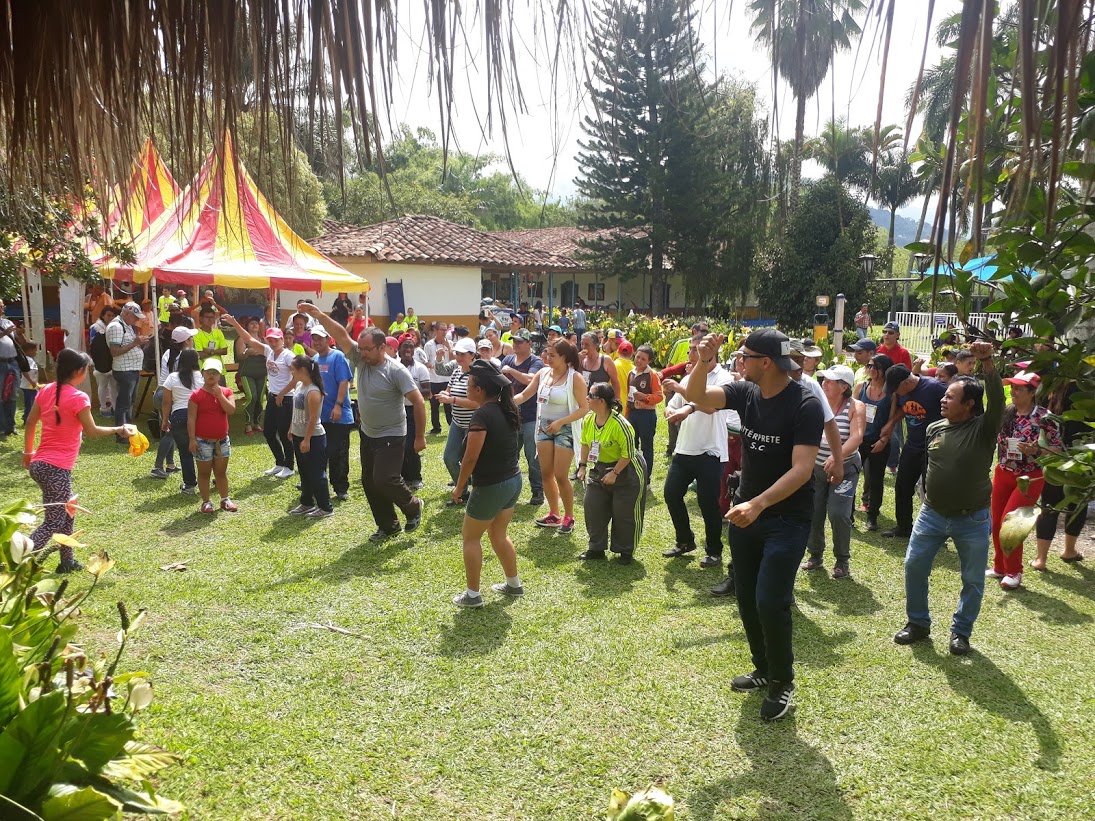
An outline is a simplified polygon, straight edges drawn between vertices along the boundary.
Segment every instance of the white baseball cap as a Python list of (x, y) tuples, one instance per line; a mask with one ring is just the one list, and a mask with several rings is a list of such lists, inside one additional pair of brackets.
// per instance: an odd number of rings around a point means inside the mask
[(454, 344), (453, 348), (456, 353), (470, 353), (474, 354), (476, 351), (475, 343), (469, 338), (466, 337), (459, 340)]
[(171, 337), (172, 341), (179, 344), (183, 343), (188, 339), (195, 337), (199, 332), (198, 330), (186, 327), (176, 327), (172, 332)]
[(820, 376), (826, 380), (845, 382), (849, 387), (854, 387), (855, 381), (853, 372), (851, 368), (845, 365), (838, 364), (820, 372)]

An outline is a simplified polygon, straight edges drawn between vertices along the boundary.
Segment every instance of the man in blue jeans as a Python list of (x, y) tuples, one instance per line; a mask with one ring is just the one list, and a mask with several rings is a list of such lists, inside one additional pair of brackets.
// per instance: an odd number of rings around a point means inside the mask
[[(790, 374), (797, 366), (790, 356), (790, 339), (774, 329), (754, 331), (746, 338), (743, 351), (745, 381), (709, 387), (706, 376), (714, 369), (723, 338), (708, 334), (698, 347), (699, 359), (689, 377), (684, 398), (704, 409), (733, 408), (741, 418), (743, 457), (741, 481), (728, 515), (731, 557), (734, 566), (738, 607), (755, 667), (753, 672), (734, 677), (730, 685), (739, 692), (768, 691), (759, 711), (763, 720), (780, 719), (789, 712), (794, 689), (791, 606), (796, 572), (805, 552), (813, 506), (812, 470), (824, 431), (828, 437), (820, 401)], [(830, 478), (839, 482), (843, 476), (843, 463), (837, 462)], [(835, 441), (829, 439), (833, 452), (840, 451), (839, 435), (832, 425)]]
[[(510, 379), (514, 394), (518, 394), (530, 383), (537, 372), (544, 367), (543, 360), (532, 352), (531, 343), (531, 333), (524, 327), (512, 332), (511, 338), (514, 354), (506, 356), (502, 359), (501, 370)], [(544, 498), (541, 469), (538, 462), (535, 433), (536, 409), (536, 402), (526, 402), (520, 406), (521, 422), (520, 442), (529, 471), (529, 482), (531, 489), (530, 505), (538, 507), (543, 504)]]
[(967, 655), (970, 650), (969, 639), (982, 602), (991, 528), (990, 517), (991, 487), (990, 472), (1003, 415), (1004, 397), (1002, 382), (992, 360), (993, 348), (989, 342), (974, 342), (969, 347), (982, 366), (986, 384), (982, 386), (973, 376), (956, 376), (951, 382), (942, 401), (942, 419), (927, 427), (926, 497), (913, 528), (905, 559), (906, 606), (908, 622), (893, 638), (898, 645), (907, 645), (929, 637), (931, 622), (928, 599), (928, 579), (935, 556), (949, 537), (954, 543), (959, 557), (962, 583), (958, 608), (953, 617), (949, 645), (952, 655)]
[[(140, 336), (136, 326), (143, 317), (143, 312), (137, 303), (130, 301), (124, 305), (119, 315), (107, 326), (106, 337), (113, 360), (113, 376), (117, 386), (114, 415), (116, 425), (121, 426), (130, 423), (134, 416), (133, 410), (144, 357), (143, 346), (150, 340), (151, 336)], [(116, 436), (116, 442), (128, 445), (128, 439), (122, 436)]]

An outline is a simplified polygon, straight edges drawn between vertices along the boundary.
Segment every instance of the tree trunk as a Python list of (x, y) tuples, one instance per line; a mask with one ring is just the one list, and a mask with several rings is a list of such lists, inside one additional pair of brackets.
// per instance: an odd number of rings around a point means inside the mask
[[(655, 77), (653, 43), (648, 41), (645, 54), (646, 80), (646, 89), (650, 143), (647, 160), (650, 164), (648, 178), (650, 197), (650, 224), (651, 314), (656, 317), (666, 314), (664, 287), (665, 274), (663, 270), (664, 251), (661, 227), (664, 220), (663, 205), (664, 179), (662, 159), (664, 155), (664, 141), (661, 133), (656, 84), (659, 80)], [(647, 10), (647, 33), (654, 31), (652, 20), (653, 13), (648, 3)]]
[(807, 101), (805, 97), (801, 97), (796, 100), (796, 118), (794, 152), (790, 169), (789, 195), (788, 199), (790, 206), (789, 211), (794, 212), (798, 207), (800, 196), (801, 172), (803, 154), (805, 109)]
[[(921, 242), (922, 236), (926, 221), (926, 217), (931, 199), (935, 189), (928, 191), (924, 197), (924, 202), (915, 237), (915, 242)], [(914, 263), (912, 254), (909, 255), (907, 274), (911, 274)]]

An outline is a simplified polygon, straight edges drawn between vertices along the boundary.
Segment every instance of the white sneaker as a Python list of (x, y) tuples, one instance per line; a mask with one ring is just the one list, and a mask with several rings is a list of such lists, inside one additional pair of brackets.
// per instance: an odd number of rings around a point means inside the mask
[(281, 467), (276, 475), (275, 473), (276, 478), (285, 479), (290, 477), (294, 475), (294, 470), (290, 468), (286, 467)]
[(996, 572), (994, 569), (990, 568), (986, 570), (985, 575), (986, 578), (997, 579), (1001, 579), (1005, 577), (1004, 574)]
[(1021, 585), (1023, 573), (1021, 572), (1014, 575), (1007, 575), (1002, 578), (999, 585), (1004, 589), (1015, 590)]
[(276, 465), (266, 471), (261, 475), (270, 477), (278, 475), (283, 468), (280, 466)]

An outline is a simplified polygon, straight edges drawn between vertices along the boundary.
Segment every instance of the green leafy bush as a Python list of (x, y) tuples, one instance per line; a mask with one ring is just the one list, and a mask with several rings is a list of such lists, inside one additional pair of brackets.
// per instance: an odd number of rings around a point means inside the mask
[(647, 343), (655, 350), (655, 365), (662, 366), (669, 364), (673, 349), (679, 341), (691, 339), (691, 325), (700, 320), (707, 321), (712, 333), (723, 335), (727, 339), (720, 358), (724, 359), (736, 348), (743, 336), (742, 327), (724, 322), (707, 320), (702, 317), (651, 317), (639, 314), (618, 318), (605, 313), (591, 311), (586, 321), (589, 329), (617, 328), (622, 331), (627, 339), (636, 347)]
[(0, 513), (0, 818), (33, 821), (95, 821), (121, 818), (122, 813), (165, 814), (182, 811), (182, 805), (156, 795), (148, 778), (178, 760), (179, 756), (136, 740), (135, 714), (152, 702), (152, 686), (146, 673), (117, 674), (117, 667), (128, 640), (143, 622), (144, 610), (131, 618), (123, 602), (117, 603), (121, 626), (118, 651), (112, 659), (91, 660), (76, 642), (80, 607), (114, 563), (105, 552), (92, 555), (86, 566), (93, 579), (87, 591), (67, 596), (70, 581), (45, 575), (28, 537), (18, 528), (36, 523), (32, 507), (22, 500)]

